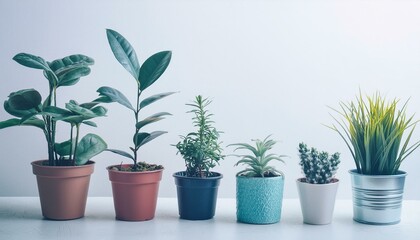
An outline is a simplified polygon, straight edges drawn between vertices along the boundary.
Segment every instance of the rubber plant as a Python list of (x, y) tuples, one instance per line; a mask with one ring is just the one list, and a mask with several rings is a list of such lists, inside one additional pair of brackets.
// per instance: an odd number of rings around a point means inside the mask
[(110, 87), (102, 87), (97, 90), (100, 96), (96, 101), (107, 103), (115, 102), (120, 104), (132, 111), (135, 121), (133, 139), (133, 146), (128, 148), (132, 151), (130, 152), (114, 149), (107, 149), (107, 150), (132, 160), (134, 164), (127, 168), (119, 168), (119, 170), (132, 171), (142, 171), (149, 170), (154, 170), (161, 167), (154, 165), (148, 166), (148, 164), (138, 162), (138, 152), (141, 147), (147, 143), (167, 132), (165, 131), (159, 131), (147, 132), (141, 131), (145, 126), (158, 121), (171, 114), (167, 112), (160, 112), (142, 119), (140, 117), (140, 113), (144, 108), (157, 101), (176, 92), (159, 93), (142, 99), (143, 92), (158, 80), (168, 67), (172, 55), (171, 51), (162, 51), (154, 54), (150, 57), (140, 66), (135, 50), (127, 40), (119, 33), (108, 28), (106, 31), (109, 44), (114, 55), (117, 60), (132, 76), (136, 82), (135, 95), (135, 104), (133, 105), (125, 95), (117, 89)]
[(157, 131), (147, 132), (143, 130), (144, 127), (161, 120), (166, 116), (171, 115), (169, 112), (159, 112), (147, 117), (141, 117), (142, 110), (153, 103), (174, 93), (175, 92), (169, 92), (157, 94), (143, 98), (144, 91), (157, 81), (166, 70), (171, 60), (171, 51), (162, 51), (152, 55), (140, 65), (135, 50), (127, 40), (119, 33), (108, 28), (106, 31), (108, 42), (113, 53), (118, 62), (131, 74), (135, 81), (136, 86), (134, 89), (135, 102), (133, 105), (123, 93), (116, 89), (111, 87), (102, 87), (98, 89), (99, 98), (96, 100), (104, 103), (115, 102), (121, 104), (132, 112), (134, 119), (133, 129), (134, 133), (132, 139), (133, 146), (129, 147), (131, 152), (115, 149), (107, 149), (109, 151), (129, 159), (133, 161), (133, 164), (122, 164), (110, 166), (107, 169), (112, 186), (116, 218), (120, 220), (137, 221), (151, 220), (154, 216), (156, 207), (159, 185), (162, 176), (163, 166), (144, 162), (138, 162), (139, 156), (138, 152), (142, 146), (149, 142), (166, 133), (166, 131)]
[[(26, 53), (18, 53), (13, 59), (18, 63), (27, 67), (42, 70), (45, 77), (48, 81), (49, 90), (47, 96), (43, 99), (40, 93), (34, 89), (25, 89), (14, 92), (12, 92), (4, 103), (4, 109), (15, 118), (0, 122), (0, 129), (15, 126), (33, 126), (43, 131), (47, 142), (48, 152), (48, 162), (43, 164), (53, 166), (83, 165), (96, 155), (105, 150), (107, 146), (103, 139), (97, 135), (90, 133), (80, 139), (80, 126), (83, 124), (96, 127), (95, 123), (90, 120), (94, 118), (105, 116), (107, 109), (101, 106), (98, 106), (99, 102), (92, 101), (87, 103), (79, 104), (74, 99), (65, 104), (65, 108), (61, 108), (57, 107), (57, 93), (61, 87), (72, 86), (79, 82), (80, 78), (90, 73), (90, 66), (95, 62), (92, 58), (80, 54), (67, 56), (67, 57), (49, 62), (38, 56)], [(70, 124), (70, 138), (63, 142), (56, 142), (57, 121), (63, 121)]]

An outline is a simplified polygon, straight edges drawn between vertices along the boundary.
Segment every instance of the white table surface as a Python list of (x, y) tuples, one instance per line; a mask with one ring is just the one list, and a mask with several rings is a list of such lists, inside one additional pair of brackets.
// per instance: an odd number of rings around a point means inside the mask
[(202, 221), (191, 221), (179, 219), (176, 198), (159, 198), (155, 219), (144, 222), (128, 222), (115, 220), (112, 197), (90, 197), (87, 204), (85, 217), (80, 219), (67, 221), (53, 221), (42, 219), (39, 198), (35, 197), (0, 197), (0, 240), (29, 239), (33, 240), (42, 239), (74, 239), (78, 240), (87, 239), (176, 239), (196, 239), (200, 240), (211, 239), (274, 239), (291, 240), (296, 239), (315, 240), (319, 239), (326, 240), (334, 239), (383, 240), (391, 239), (402, 240), (420, 240), (420, 201), (404, 201), (403, 206), (402, 220), (398, 225), (376, 226), (360, 224), (352, 220), (352, 200), (337, 200), (334, 215), (333, 223), (329, 225), (318, 226), (303, 224), (298, 199), (285, 199), (283, 203), (281, 220), (278, 224), (264, 225), (251, 225), (236, 222), (235, 199), (218, 199), (216, 214), (213, 219)]

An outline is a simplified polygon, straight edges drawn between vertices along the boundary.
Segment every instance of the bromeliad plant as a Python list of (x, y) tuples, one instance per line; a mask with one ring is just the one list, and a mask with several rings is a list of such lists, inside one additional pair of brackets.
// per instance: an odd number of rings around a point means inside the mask
[(273, 167), (268, 165), (270, 161), (275, 160), (285, 163), (284, 162), (283, 158), (287, 156), (283, 155), (277, 155), (272, 153), (268, 154), (267, 152), (274, 146), (276, 142), (269, 137), (271, 136), (267, 136), (263, 141), (258, 139), (254, 140), (251, 140), (255, 142), (255, 147), (251, 145), (246, 143), (241, 143), (231, 144), (228, 146), (238, 146), (234, 151), (239, 150), (248, 150), (253, 153), (251, 155), (247, 154), (239, 155), (236, 156), (243, 158), (234, 165), (237, 166), (240, 164), (248, 166), (247, 168), (237, 173), (237, 176), (254, 177), (265, 177), (284, 176), (284, 174)]
[(214, 115), (209, 113), (207, 109), (206, 109), (211, 102), (208, 98), (204, 98), (200, 95), (198, 95), (193, 103), (185, 104), (194, 108), (189, 113), (194, 113), (193, 121), (193, 125), (198, 128), (196, 132), (191, 132), (185, 136), (181, 136), (182, 140), (175, 145), (179, 152), (184, 158), (186, 166), (186, 175), (189, 177), (211, 177), (213, 172), (209, 171), (218, 164), (220, 160), (224, 159), (224, 155), (222, 155), (222, 149), (218, 140), (220, 133), (212, 124), (214, 123), (210, 118)]
[(326, 151), (319, 152), (313, 147), (309, 150), (306, 144), (300, 142), (299, 147), (299, 151), (300, 163), (302, 170), (305, 175), (305, 182), (313, 184), (326, 184), (332, 182), (335, 174), (337, 172), (340, 161), (340, 155), (338, 152), (331, 155), (331, 157)]
[[(84, 124), (96, 127), (96, 124), (90, 120), (97, 117), (105, 116), (106, 110), (103, 106), (98, 106), (99, 102), (91, 102), (80, 104), (73, 100), (65, 105), (65, 109), (57, 107), (57, 90), (62, 87), (75, 85), (82, 77), (90, 74), (90, 67), (95, 61), (91, 58), (82, 54), (68, 56), (62, 59), (55, 60), (51, 62), (46, 61), (41, 57), (25, 53), (18, 53), (13, 59), (18, 63), (26, 67), (43, 70), (44, 75), (48, 81), (49, 85), (49, 94), (43, 101), (40, 93), (34, 89), (26, 89), (11, 93), (8, 98), (4, 103), (4, 109), (15, 118), (0, 122), (0, 129), (15, 126), (33, 126), (42, 130), (46, 138), (48, 149), (48, 166), (81, 165), (87, 163), (89, 159), (106, 149), (106, 143), (98, 136), (94, 134), (88, 134), (79, 141), (79, 132), (81, 124)], [(63, 121), (70, 124), (70, 139), (60, 143), (56, 143), (56, 135), (57, 121)]]
[(130, 171), (138, 171), (155, 170), (157, 167), (162, 168), (162, 166), (150, 165), (143, 163), (138, 163), (138, 151), (140, 147), (167, 132), (164, 131), (144, 132), (139, 131), (147, 125), (161, 120), (166, 116), (172, 114), (165, 112), (159, 112), (144, 119), (140, 119), (140, 111), (154, 102), (174, 93), (170, 92), (158, 94), (140, 100), (142, 93), (156, 81), (162, 75), (169, 65), (171, 58), (171, 51), (164, 51), (156, 53), (150, 57), (140, 66), (135, 50), (127, 40), (119, 33), (108, 28), (106, 31), (109, 44), (115, 57), (122, 66), (133, 76), (137, 83), (136, 94), (136, 104), (133, 106), (125, 95), (116, 89), (109, 87), (102, 87), (97, 90), (100, 96), (96, 101), (107, 103), (116, 102), (126, 107), (132, 111), (135, 119), (135, 129), (133, 139), (134, 146), (130, 148), (132, 154), (125, 151), (113, 149), (107, 149), (107, 150), (133, 160), (134, 164), (130, 169), (124, 169), (120, 168), (119, 170)]
[[(397, 108), (398, 100), (394, 100), (389, 102), (378, 93), (371, 97), (363, 98), (361, 93), (356, 102), (344, 103), (340, 102), (341, 111), (334, 110), (342, 116), (342, 122), (334, 118), (340, 128), (334, 125), (331, 128), (339, 134), (345, 141), (354, 159), (358, 173), (369, 175), (392, 175), (396, 174), (403, 160), (419, 147), (420, 140), (409, 147), (409, 142), (415, 128), (417, 121), (413, 121), (413, 116), (407, 118), (406, 113), (407, 101), (400, 110)], [(410, 132), (404, 141), (403, 134), (408, 131)]]

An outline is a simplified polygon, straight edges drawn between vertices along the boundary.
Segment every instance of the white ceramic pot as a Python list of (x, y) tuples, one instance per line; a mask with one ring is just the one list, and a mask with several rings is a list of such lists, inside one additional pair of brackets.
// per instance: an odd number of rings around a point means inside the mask
[(296, 181), (298, 189), (301, 206), (302, 213), (303, 217), (303, 222), (309, 224), (322, 225), (331, 223), (334, 209), (336, 194), (338, 188), (339, 180), (335, 178), (332, 183), (324, 184), (311, 184), (306, 182), (305, 178), (301, 178)]

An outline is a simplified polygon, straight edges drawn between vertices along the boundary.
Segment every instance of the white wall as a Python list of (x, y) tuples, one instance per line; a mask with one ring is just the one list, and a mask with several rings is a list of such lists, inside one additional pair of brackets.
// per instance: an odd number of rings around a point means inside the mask
[[(297, 145), (302, 141), (323, 150), (342, 152), (342, 164), (337, 176), (342, 180), (338, 198), (350, 198), (351, 192), (348, 170), (354, 168), (353, 160), (340, 137), (324, 126), (333, 123), (328, 106), (337, 107), (340, 100), (351, 101), (359, 90), (370, 95), (378, 90), (391, 98), (410, 99), (409, 113), (420, 112), (420, 1), (364, 1), (235, 0), (189, 1), (185, 0), (117, 1), (9, 1), (1, 0), (0, 5), (0, 62), (1, 76), (0, 99), (6, 99), (10, 92), (24, 88), (35, 88), (45, 93), (48, 88), (40, 70), (28, 69), (12, 61), (12, 57), (19, 52), (27, 52), (52, 60), (76, 53), (82, 53), (93, 57), (96, 61), (91, 74), (73, 88), (61, 89), (61, 103), (75, 98), (81, 102), (95, 99), (97, 87), (106, 85), (118, 88), (133, 100), (135, 92), (135, 81), (115, 60), (108, 46), (105, 29), (112, 28), (124, 35), (134, 46), (141, 60), (160, 50), (173, 50), (173, 58), (168, 70), (158, 82), (148, 90), (147, 95), (168, 91), (180, 92), (148, 108), (145, 116), (160, 111), (172, 112), (173, 116), (149, 127), (149, 130), (169, 130), (167, 134), (154, 141), (141, 150), (141, 160), (162, 164), (166, 167), (161, 185), (160, 196), (176, 196), (172, 173), (184, 168), (182, 159), (171, 144), (177, 143), (180, 135), (192, 130), (190, 115), (184, 113), (189, 109), (184, 105), (200, 93), (213, 99), (211, 110), (215, 115), (216, 127), (224, 133), (221, 138), (224, 144), (248, 141), (252, 138), (262, 138), (271, 133), (279, 142), (274, 152), (289, 155), (286, 166), (278, 165), (286, 174), (285, 198), (297, 198), (295, 181), (301, 174), (298, 164)], [(0, 130), (0, 196), (37, 196), (36, 180), (32, 174), (30, 164), (32, 160), (46, 158), (46, 146), (42, 133), (37, 129), (23, 127)], [(91, 131), (102, 136), (112, 148), (126, 149), (131, 143), (133, 121), (129, 111), (120, 105), (108, 105), (109, 117), (98, 120), (99, 129), (84, 127), (84, 133)], [(123, 159), (110, 153), (105, 153), (93, 159), (97, 162), (91, 183), (90, 196), (111, 196), (111, 189), (105, 166), (120, 163)], [(409, 172), (406, 184), (406, 199), (420, 199), (417, 183), (420, 176), (420, 151), (416, 151), (401, 167)], [(235, 197), (235, 173), (241, 169), (232, 167), (236, 159), (229, 157), (216, 170), (224, 174), (220, 190), (220, 197)], [(67, 128), (60, 128), (58, 135), (64, 139), (67, 133)], [(1, 109), (0, 120), (10, 117)], [(415, 134), (414, 139), (420, 139), (420, 128)], [(232, 154), (232, 149), (226, 149), (225, 154)]]

